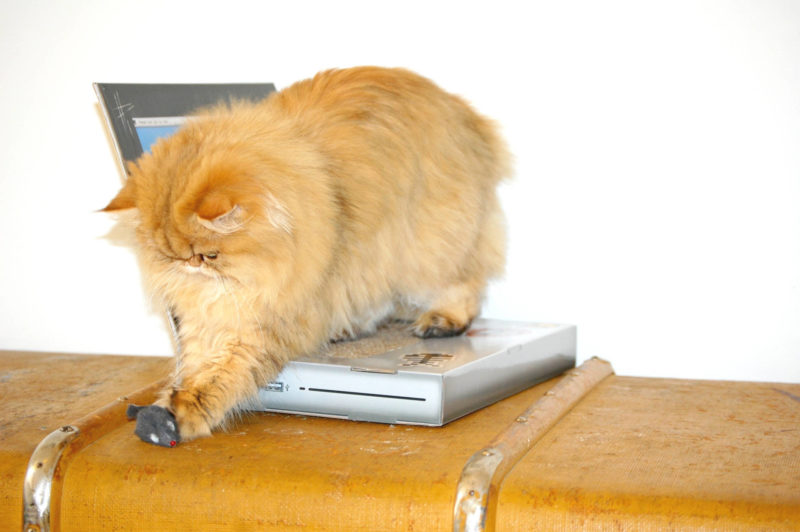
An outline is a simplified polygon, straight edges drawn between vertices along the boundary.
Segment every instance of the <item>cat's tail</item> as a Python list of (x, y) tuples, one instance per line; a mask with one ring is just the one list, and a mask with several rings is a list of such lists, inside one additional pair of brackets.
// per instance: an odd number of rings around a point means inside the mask
[(500, 132), (500, 128), (499, 124), (488, 118), (478, 115), (475, 126), (477, 132), (487, 147), (488, 157), (488, 177), (492, 184), (496, 184), (503, 180), (511, 177), (513, 172), (513, 158), (506, 142)]

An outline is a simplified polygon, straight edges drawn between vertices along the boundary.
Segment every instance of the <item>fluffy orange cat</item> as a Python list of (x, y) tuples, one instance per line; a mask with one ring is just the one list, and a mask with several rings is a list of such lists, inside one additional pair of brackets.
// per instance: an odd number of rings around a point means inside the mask
[(501, 273), (504, 263), (504, 222), (494, 188), (508, 172), (507, 151), (493, 124), (472, 110), (462, 99), (444, 92), (430, 81), (406, 70), (366, 67), (322, 72), (257, 102), (222, 105), (202, 112), (138, 160), (123, 188), (104, 210), (136, 209), (136, 231), (146, 282), (179, 319), (180, 352), (172, 383), (154, 405), (175, 417), (177, 441), (207, 435), (278, 373), (288, 359), (317, 350), (327, 342), (369, 333), (384, 319), (410, 320), (413, 332), (422, 337), (459, 335), (478, 314), (488, 280)]

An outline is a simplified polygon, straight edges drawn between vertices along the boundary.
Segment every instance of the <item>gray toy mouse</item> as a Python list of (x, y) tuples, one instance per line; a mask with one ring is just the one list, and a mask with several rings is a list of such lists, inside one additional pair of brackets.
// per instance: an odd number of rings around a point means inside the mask
[(136, 423), (135, 434), (139, 436), (142, 441), (153, 444), (166, 447), (175, 447), (180, 441), (180, 436), (177, 424), (174, 415), (163, 407), (153, 405), (147, 406), (138, 406), (131, 403), (127, 409), (126, 413), (129, 419), (136, 419)]

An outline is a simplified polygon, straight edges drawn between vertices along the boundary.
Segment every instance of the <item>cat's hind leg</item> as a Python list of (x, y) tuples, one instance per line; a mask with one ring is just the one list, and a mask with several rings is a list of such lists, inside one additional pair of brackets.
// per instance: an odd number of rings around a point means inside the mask
[(425, 338), (445, 337), (459, 335), (465, 331), (479, 312), (483, 289), (483, 283), (473, 282), (456, 284), (443, 289), (435, 296), (427, 307), (416, 319), (412, 325), (412, 330), (415, 335)]
[[(440, 271), (430, 277), (438, 281), (428, 281), (426, 293), (419, 297), (419, 286), (411, 289), (418, 294), (409, 298), (423, 311), (416, 318), (411, 330), (417, 335), (424, 338), (453, 336), (463, 333), (478, 315), (489, 279), (496, 277), (502, 272), (505, 260), (505, 234), (503, 218), (496, 197), (492, 195), (487, 200), (489, 204), (473, 244), (464, 254), (463, 263), (458, 267), (450, 266), (451, 270), (444, 274)], [(441, 260), (430, 261), (433, 265), (450, 264), (444, 256)], [(437, 250), (435, 249), (429, 254), (434, 255)], [(450, 279), (443, 283), (441, 279)]]

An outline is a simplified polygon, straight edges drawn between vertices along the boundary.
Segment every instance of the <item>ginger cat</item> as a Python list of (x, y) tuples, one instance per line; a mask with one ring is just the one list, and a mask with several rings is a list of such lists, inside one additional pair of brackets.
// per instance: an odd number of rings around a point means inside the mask
[[(428, 80), (406, 70), (365, 67), (322, 72), (255, 103), (235, 103), (204, 110), (169, 138), (160, 140), (130, 168), (130, 178), (104, 211), (136, 209), (136, 232), (146, 281), (156, 296), (179, 318), (180, 353), (171, 385), (163, 391), (154, 408), (177, 422), (174, 442), (207, 435), (278, 373), (288, 359), (317, 350), (327, 342), (370, 333), (385, 319), (410, 320), (413, 332), (422, 338), (461, 334), (479, 312), (487, 281), (503, 272), (505, 243), (504, 222), (494, 188), (509, 171), (508, 155), (496, 128), (459, 98), (445, 92)], [(150, 423), (172, 423), (157, 415)]]

